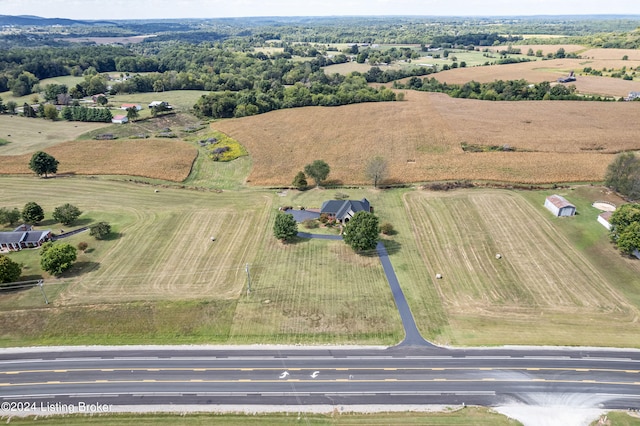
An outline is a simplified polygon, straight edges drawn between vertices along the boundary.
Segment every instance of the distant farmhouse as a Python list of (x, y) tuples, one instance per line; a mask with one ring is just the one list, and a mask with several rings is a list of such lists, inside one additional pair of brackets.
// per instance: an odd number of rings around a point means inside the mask
[(140, 111), (142, 108), (143, 107), (139, 104), (125, 103), (120, 106), (120, 109), (124, 110), (128, 110), (130, 108), (134, 108), (138, 111)]
[(150, 109), (158, 107), (163, 107), (168, 110), (172, 109), (172, 106), (168, 105), (170, 104), (164, 101), (152, 101), (148, 106), (149, 110)]
[(545, 201), (544, 206), (556, 216), (559, 217), (573, 216), (576, 212), (576, 207), (572, 204), (568, 202), (565, 198), (559, 195), (552, 195), (547, 197)]
[(40, 247), (43, 243), (51, 240), (52, 235), (50, 230), (38, 231), (34, 231), (30, 225), (22, 225), (11, 232), (0, 232), (0, 250), (13, 251), (18, 251), (24, 248), (31, 248)]
[(124, 124), (128, 122), (128, 117), (125, 115), (116, 115), (112, 118), (111, 122), (115, 124)]
[(367, 199), (363, 198), (361, 201), (349, 200), (330, 200), (323, 203), (319, 214), (324, 214), (331, 218), (344, 224), (346, 224), (356, 213), (360, 211), (373, 212), (373, 209)]
[(628, 96), (624, 99), (627, 101), (633, 101), (639, 99), (640, 99), (640, 92), (634, 91), (630, 92), (629, 92)]

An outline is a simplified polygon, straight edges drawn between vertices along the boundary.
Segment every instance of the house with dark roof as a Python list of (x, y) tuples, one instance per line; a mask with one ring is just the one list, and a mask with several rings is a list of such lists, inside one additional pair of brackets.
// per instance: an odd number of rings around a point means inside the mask
[(27, 225), (22, 225), (12, 232), (0, 232), (0, 250), (14, 251), (18, 251), (24, 248), (34, 248), (39, 247), (44, 243), (51, 240), (52, 235), (51, 230), (37, 231), (33, 230), (31, 226)]
[(324, 202), (321, 207), (320, 214), (324, 214), (331, 218), (344, 224), (348, 222), (357, 212), (361, 211), (372, 212), (373, 210), (369, 202), (365, 197), (361, 200), (329, 200)]
[(575, 215), (576, 211), (576, 207), (572, 204), (568, 202), (565, 198), (559, 195), (551, 195), (546, 198), (544, 205), (547, 209), (551, 211), (555, 216), (560, 217), (567, 216), (571, 216)]

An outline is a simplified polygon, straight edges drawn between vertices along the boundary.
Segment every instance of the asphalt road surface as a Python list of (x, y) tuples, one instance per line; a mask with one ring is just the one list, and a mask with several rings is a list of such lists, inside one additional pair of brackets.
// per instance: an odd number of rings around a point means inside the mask
[(75, 404), (79, 402), (120, 405), (196, 404), (331, 405), (370, 404), (458, 404), (494, 406), (516, 403), (537, 405), (543, 396), (548, 400), (584, 407), (614, 409), (640, 409), (640, 351), (507, 349), (453, 350), (438, 348), (400, 347), (385, 349), (303, 349), (269, 350), (241, 349), (235, 350), (190, 348), (135, 350), (125, 348), (108, 350), (12, 353), (8, 351), (0, 352), (0, 398), (5, 408), (18, 408), (18, 404)]

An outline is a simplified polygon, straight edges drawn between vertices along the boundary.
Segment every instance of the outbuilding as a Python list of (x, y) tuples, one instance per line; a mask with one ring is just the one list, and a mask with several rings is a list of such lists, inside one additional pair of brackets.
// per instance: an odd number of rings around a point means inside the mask
[(597, 221), (608, 230), (611, 230), (611, 226), (610, 219), (613, 213), (613, 212), (609, 211), (605, 211), (598, 216)]
[(568, 202), (565, 198), (559, 195), (555, 195), (548, 196), (545, 201), (544, 206), (550, 211), (557, 217), (572, 216), (576, 214), (576, 207), (572, 204)]
[(125, 115), (116, 115), (111, 119), (112, 123), (117, 124), (124, 124), (128, 122), (128, 117)]

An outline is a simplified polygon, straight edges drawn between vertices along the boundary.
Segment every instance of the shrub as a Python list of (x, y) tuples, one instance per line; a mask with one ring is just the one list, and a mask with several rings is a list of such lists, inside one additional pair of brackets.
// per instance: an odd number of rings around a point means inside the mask
[(88, 247), (88, 243), (84, 242), (79, 242), (77, 246), (78, 250), (85, 252), (86, 251)]
[(94, 237), (99, 240), (102, 239), (106, 238), (106, 237), (111, 231), (111, 226), (106, 222), (100, 222), (90, 227), (90, 235)]
[(390, 235), (394, 233), (394, 228), (392, 224), (388, 222), (385, 222), (380, 225), (380, 232), (384, 234), (385, 235)]
[(304, 221), (303, 222), (303, 226), (307, 229), (315, 229), (319, 227), (319, 222), (316, 220), (312, 219), (308, 219)]

